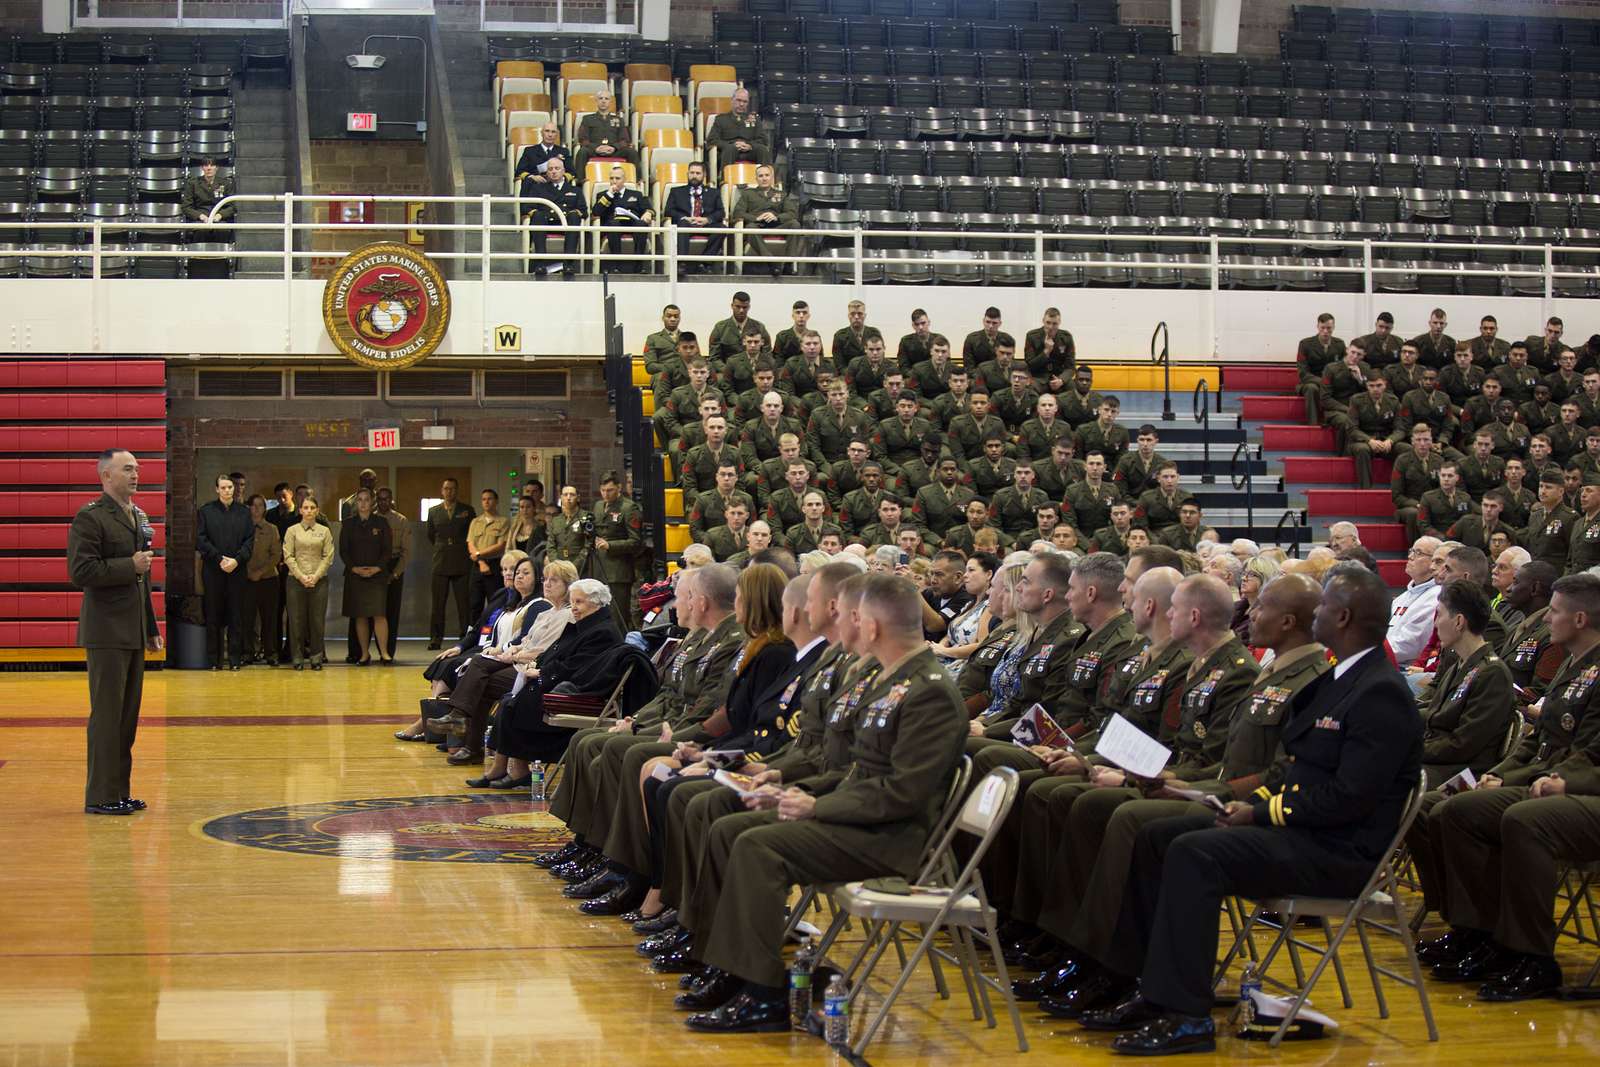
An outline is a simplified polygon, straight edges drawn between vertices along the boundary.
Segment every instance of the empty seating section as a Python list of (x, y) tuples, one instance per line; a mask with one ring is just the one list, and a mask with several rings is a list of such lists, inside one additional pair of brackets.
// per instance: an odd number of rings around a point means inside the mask
[[(130, 224), (132, 228), (105, 232), (106, 244), (135, 246), (144, 253), (178, 252), (186, 242), (183, 229), (141, 229), (137, 226), (181, 222), (179, 203), (185, 173), (203, 157), (217, 157), (221, 173), (230, 173), (235, 153), (233, 82), (244, 66), (287, 59), (282, 36), (203, 35), (151, 38), (34, 35), (0, 40), (0, 225), (0, 246), (11, 250), (58, 247), (86, 243), (85, 224), (97, 221)], [(178, 277), (181, 260), (160, 255), (114, 256), (102, 261), (102, 275)], [(87, 268), (71, 257), (0, 257), (0, 276), (71, 276)]]
[[(151, 519), (156, 549), (166, 546), (166, 387), (164, 362), (159, 359), (37, 359), (0, 362), (0, 648), (69, 648), (75, 644), (77, 614), (82, 595), (69, 583), (65, 553), (69, 524), (77, 509), (100, 494), (96, 455), (108, 446), (133, 450), (140, 459), (140, 488), (135, 501)], [(158, 556), (151, 569), (156, 588), (164, 585), (165, 559)], [(162, 594), (157, 592), (157, 614), (164, 618)]]

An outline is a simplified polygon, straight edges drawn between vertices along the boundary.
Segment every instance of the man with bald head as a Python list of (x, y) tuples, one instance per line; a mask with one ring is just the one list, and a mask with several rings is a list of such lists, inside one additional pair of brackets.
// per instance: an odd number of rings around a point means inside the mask
[(1422, 728), (1407, 684), (1381, 648), (1389, 616), (1389, 592), (1382, 578), (1361, 567), (1341, 565), (1328, 581), (1313, 618), (1312, 635), (1333, 653), (1337, 665), (1300, 691), (1289, 712), (1281, 740), (1289, 764), (1271, 797), (1229, 801), (1221, 815), (1185, 816), (1154, 821), (1140, 830), (1115, 936), (1133, 959), (1143, 959), (1138, 991), (1114, 1006), (1084, 1013), (1079, 1022), (1091, 1029), (1123, 1032), (1112, 1044), (1119, 1053), (1155, 1055), (1215, 1049), (1212, 981), (1217, 959), (1218, 913), (1226, 896), (1240, 894), (1254, 898), (1293, 895), (1348, 897), (1358, 892), (1390, 847), (1421, 769)]
[(1075, 804), (1068, 825), (1068, 854), (1061, 862), (1085, 869), (1080, 905), (1053, 909), (1044, 927), (1068, 947), (1053, 971), (1041, 978), (1042, 1008), (1059, 1017), (1075, 1017), (1088, 1009), (1114, 1002), (1135, 977), (1141, 960), (1126, 958), (1112, 936), (1125, 887), (1133, 843), (1141, 826), (1169, 816), (1204, 814), (1213, 809), (1169, 794), (1168, 789), (1198, 790), (1225, 801), (1268, 795), (1288, 766), (1279, 753), (1280, 736), (1297, 694), (1331, 668), (1324, 647), (1311, 638), (1311, 619), (1321, 599), (1321, 586), (1306, 576), (1286, 574), (1269, 581), (1250, 609), (1249, 645), (1272, 650), (1272, 663), (1261, 671), (1227, 728), (1227, 742), (1221, 762), (1204, 773), (1170, 777), (1155, 798), (1114, 802), (1114, 791), (1096, 791)]

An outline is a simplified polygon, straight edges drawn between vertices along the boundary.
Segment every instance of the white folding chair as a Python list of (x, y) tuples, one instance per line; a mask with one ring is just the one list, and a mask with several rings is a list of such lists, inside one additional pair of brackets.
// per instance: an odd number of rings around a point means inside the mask
[[(1346, 1008), (1352, 1006), (1337, 955), (1347, 935), (1354, 928), (1360, 942), (1381, 1018), (1390, 1017), (1379, 976), (1387, 977), (1416, 991), (1431, 1042), (1439, 1039), (1415, 947), (1415, 942), (1405, 905), (1400, 902), (1396, 866), (1397, 849), (1419, 813), (1427, 784), (1425, 772), (1408, 798), (1397, 832), (1360, 893), (1350, 899), (1296, 896), (1258, 900), (1230, 950), (1218, 968), (1212, 987), (1220, 986), (1232, 961), (1242, 954), (1264, 912), (1277, 912), (1282, 922), (1273, 944), (1261, 958), (1257, 971), (1262, 980), (1297, 995), (1268, 1044), (1277, 1047), (1327, 967), (1332, 964), (1340, 978)], [(1396, 939), (1404, 948), (1410, 976), (1377, 964), (1372, 953), (1368, 930), (1374, 930)], [(1278, 951), (1287, 944), (1297, 977), (1293, 986), (1271, 978), (1267, 972)], [(1323, 949), (1293, 936), (1300, 917), (1320, 918), (1327, 943)], [(1304, 949), (1320, 957), (1308, 976), (1303, 976), (1297, 951)], [(1330, 919), (1340, 920), (1337, 930), (1330, 930)]]
[[(908, 896), (868, 889), (862, 881), (838, 887), (832, 896), (841, 916), (834, 923), (835, 930), (846, 915), (860, 918), (867, 927), (867, 938), (843, 975), (852, 985), (851, 1001), (856, 1003), (889, 945), (899, 946), (900, 930), (909, 924), (920, 927), (921, 935), (877, 1011), (866, 1024), (850, 1052), (861, 1058), (925, 955), (931, 963), (942, 955), (960, 965), (975, 1019), (982, 1019), (991, 1030), (998, 1025), (989, 990), (1001, 994), (1015, 1031), (1020, 1052), (1029, 1047), (996, 933), (997, 914), (988, 902), (979, 867), (1017, 796), (1020, 778), (1012, 768), (998, 768), (977, 785), (953, 814)], [(997, 976), (991, 977), (981, 970), (973, 935), (981, 931), (989, 948)], [(965, 865), (959, 867), (952, 847), (958, 832), (978, 839)], [(935, 940), (942, 931), (948, 931), (955, 955), (947, 955), (935, 947)]]

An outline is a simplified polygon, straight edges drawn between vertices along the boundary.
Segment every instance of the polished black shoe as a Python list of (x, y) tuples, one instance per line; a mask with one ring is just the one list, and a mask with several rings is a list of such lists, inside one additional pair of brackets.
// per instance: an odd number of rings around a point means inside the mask
[(1113, 1042), (1112, 1049), (1120, 1054), (1152, 1056), (1214, 1051), (1216, 1046), (1215, 1025), (1209, 1016), (1196, 1017), (1172, 1013), (1164, 1013), (1140, 1026), (1137, 1030), (1119, 1035)]
[(1038, 1002), (1042, 1011), (1056, 1018), (1079, 1019), (1085, 1012), (1109, 1007), (1119, 1003), (1136, 989), (1135, 981), (1102, 970), (1089, 974), (1061, 993), (1046, 996)]
[(676, 951), (686, 950), (692, 942), (692, 935), (685, 927), (675, 926), (667, 930), (647, 938), (636, 945), (636, 953), (647, 958), (653, 958)]
[(712, 1011), (690, 1015), (685, 1021), (690, 1029), (702, 1032), (723, 1033), (756, 1032), (780, 1032), (789, 1030), (789, 1008), (784, 1000), (769, 1001), (757, 1000), (748, 993), (740, 992), (726, 1003)]
[(477, 778), (465, 780), (466, 786), (474, 789), (493, 788), (497, 782), (502, 779), (493, 778), (487, 773)]
[(681, 950), (666, 952), (654, 958), (651, 965), (653, 971), (660, 974), (679, 974), (700, 970), (703, 965), (691, 956), (687, 947)]
[(1432, 976), (1441, 981), (1483, 983), (1513, 968), (1519, 960), (1519, 956), (1503, 949), (1492, 941), (1485, 942), (1456, 961), (1435, 965), (1431, 970)]
[(674, 1001), (675, 1009), (696, 1012), (707, 1012), (722, 1007), (738, 995), (743, 987), (742, 980), (725, 971), (716, 970), (688, 992), (679, 994)]
[(1479, 988), (1477, 995), (1480, 1000), (1495, 1002), (1513, 1002), (1545, 997), (1557, 991), (1562, 986), (1563, 976), (1560, 966), (1553, 957), (1523, 954), (1510, 969), (1491, 978)]
[(643, 880), (624, 876), (624, 880), (603, 894), (588, 900), (581, 904), (579, 909), (583, 914), (595, 916), (615, 916), (637, 907), (648, 891), (648, 887)]
[(600, 854), (598, 850), (588, 845), (578, 846), (578, 850), (565, 857), (552, 860), (546, 868), (553, 876), (561, 877), (594, 861)]
[(607, 893), (612, 889), (627, 882), (625, 876), (619, 872), (613, 871), (608, 868), (602, 868), (592, 877), (582, 882), (570, 885), (561, 892), (569, 899), (587, 901), (595, 899)]
[(1053, 965), (1062, 948), (1058, 940), (1052, 936), (1041, 932), (1030, 938), (1017, 941), (1006, 947), (1017, 965), (1031, 971), (1043, 971)]
[(532, 862), (538, 867), (548, 870), (556, 866), (567, 862), (585, 850), (585, 847), (574, 840), (555, 852), (545, 853), (535, 857)]
[(554, 868), (550, 872), (570, 884), (577, 884), (586, 881), (607, 868), (607, 863), (603, 855), (597, 852), (590, 857)]
[(1064, 992), (1084, 976), (1086, 969), (1081, 962), (1069, 956), (1065, 956), (1052, 968), (1029, 978), (1018, 979), (1013, 982), (1013, 995), (1017, 1000), (1030, 1002), (1039, 1000), (1043, 997)]
[(136, 810), (125, 801), (120, 800), (106, 804), (86, 804), (84, 808), (85, 813), (101, 815), (110, 815), (123, 816), (130, 815)]
[(687, 991), (692, 991), (705, 981), (717, 969), (703, 965), (697, 968), (684, 972), (680, 977), (678, 985), (680, 990)]
[(643, 918), (633, 924), (632, 929), (636, 934), (645, 935), (652, 935), (675, 927), (678, 923), (678, 913), (676, 908), (669, 908), (654, 916)]
[(1084, 1012), (1078, 1020), (1080, 1026), (1094, 1031), (1123, 1032), (1133, 1030), (1162, 1016), (1163, 1012), (1137, 992), (1111, 1006)]
[(1440, 937), (1418, 943), (1416, 949), (1418, 960), (1424, 966), (1458, 962), (1468, 953), (1484, 944), (1489, 938), (1481, 931), (1463, 928), (1453, 928)]
[(140, 799), (128, 797), (124, 797), (121, 802), (128, 806), (134, 811), (143, 811), (147, 809), (148, 805)]

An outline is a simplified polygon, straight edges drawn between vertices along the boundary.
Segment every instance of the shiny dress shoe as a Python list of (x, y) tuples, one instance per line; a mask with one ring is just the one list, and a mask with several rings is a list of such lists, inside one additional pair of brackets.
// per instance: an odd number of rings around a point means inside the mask
[(562, 895), (570, 899), (587, 901), (600, 897), (617, 886), (625, 883), (625, 876), (620, 873), (603, 866), (591, 877), (583, 882), (571, 884), (562, 890)]
[(489, 788), (500, 790), (524, 789), (530, 787), (533, 776), (529, 773), (519, 777), (505, 776), (495, 781)]
[(718, 969), (707, 965), (703, 965), (697, 968), (687, 971), (680, 976), (678, 986), (681, 991), (693, 991), (715, 974)]
[(550, 870), (553, 875), (570, 884), (576, 884), (587, 880), (595, 874), (604, 869), (606, 861), (602, 854), (596, 852), (568, 864), (563, 864)]
[(447, 755), (447, 763), (454, 766), (462, 766), (476, 763), (480, 764), (484, 761), (482, 754), (474, 755), (469, 749), (461, 748)]
[(691, 1015), (685, 1021), (690, 1029), (702, 1032), (721, 1033), (754, 1032), (780, 1032), (789, 1030), (789, 1008), (784, 1000), (769, 1001), (756, 999), (748, 993), (742, 992), (715, 1010)]
[(700, 971), (703, 964), (691, 956), (688, 947), (680, 950), (666, 952), (654, 958), (651, 965), (652, 970), (659, 974), (680, 974)]
[(715, 969), (690, 991), (678, 995), (674, 1000), (674, 1007), (679, 1010), (698, 1012), (712, 1011), (731, 1001), (743, 988), (743, 981), (728, 972)]
[[(1050, 935), (1040, 932), (1028, 937), (1017, 940), (1005, 946), (1008, 960), (1013, 960), (1018, 966), (1026, 966), (1026, 961), (1035, 960), (1058, 953), (1061, 947), (1058, 941)], [(1031, 966), (1026, 969), (1037, 971), (1046, 969), (1053, 962), (1053, 958), (1036, 966)]]
[(535, 865), (547, 870), (572, 859), (584, 851), (585, 847), (574, 840), (555, 852), (541, 854), (532, 860)]
[(465, 785), (470, 788), (476, 789), (491, 788), (497, 788), (496, 783), (502, 779), (491, 777), (488, 772), (477, 778), (465, 780)]
[(1109, 1007), (1083, 1012), (1078, 1024), (1088, 1030), (1115, 1032), (1126, 1032), (1137, 1028), (1162, 1016), (1163, 1012), (1144, 998), (1140, 993), (1134, 991), (1132, 995)]
[(1560, 966), (1552, 957), (1523, 954), (1511, 969), (1496, 975), (1479, 988), (1477, 995), (1480, 1000), (1495, 1002), (1513, 1002), (1544, 997), (1556, 992), (1562, 986), (1563, 976)]
[(653, 916), (644, 918), (634, 923), (632, 929), (636, 934), (645, 935), (652, 935), (672, 928), (678, 924), (678, 914), (677, 909), (669, 908)]
[(1513, 968), (1519, 960), (1518, 954), (1508, 952), (1489, 939), (1482, 944), (1455, 961), (1434, 965), (1431, 969), (1432, 976), (1441, 981), (1482, 983)]
[(142, 811), (147, 809), (148, 805), (143, 801), (136, 798), (124, 797), (121, 802), (126, 805), (133, 811)]
[(636, 945), (636, 954), (648, 958), (652, 958), (676, 951), (687, 949), (692, 942), (692, 935), (685, 927), (675, 926), (667, 930), (647, 938)]
[(638, 906), (648, 890), (648, 886), (640, 879), (624, 876), (624, 881), (601, 895), (586, 901), (579, 907), (579, 911), (587, 915), (600, 916), (615, 916)]
[(1417, 944), (1416, 951), (1419, 962), (1425, 966), (1459, 962), (1465, 955), (1485, 943), (1487, 936), (1481, 931), (1463, 928), (1453, 928), (1442, 936)]
[(1196, 1017), (1172, 1013), (1165, 1013), (1142, 1025), (1137, 1030), (1119, 1035), (1112, 1043), (1113, 1050), (1119, 1053), (1134, 1055), (1165, 1055), (1214, 1051), (1216, 1046), (1214, 1023), (1209, 1016)]
[(1054, 967), (1030, 978), (1018, 979), (1013, 982), (1013, 996), (1020, 1001), (1039, 1001), (1042, 997), (1063, 993), (1083, 977), (1085, 968), (1078, 960), (1066, 955)]
[(1110, 1007), (1120, 1002), (1136, 989), (1136, 983), (1132, 980), (1102, 970), (1084, 976), (1081, 980), (1063, 992), (1046, 996), (1039, 1001), (1040, 1009), (1055, 1018), (1078, 1019), (1087, 1011)]
[(107, 804), (86, 804), (84, 808), (85, 813), (101, 815), (113, 815), (122, 816), (131, 815), (135, 809), (121, 799)]

